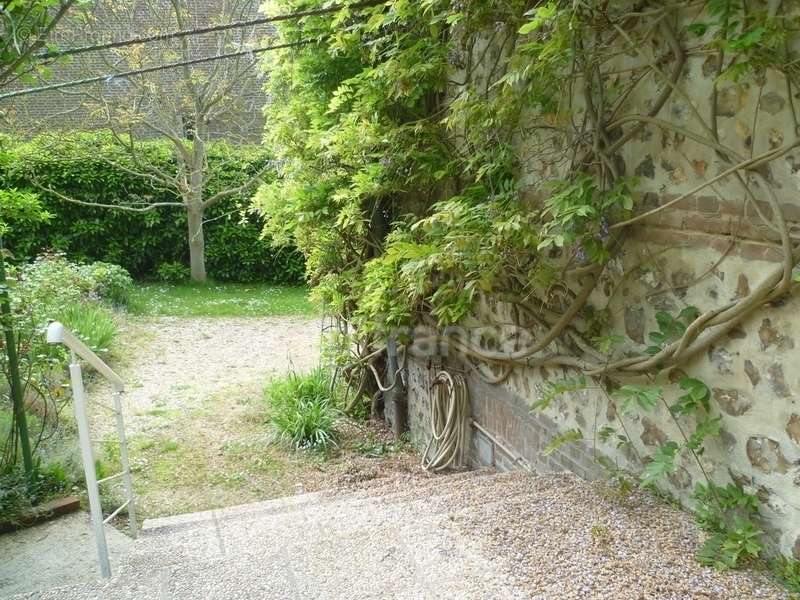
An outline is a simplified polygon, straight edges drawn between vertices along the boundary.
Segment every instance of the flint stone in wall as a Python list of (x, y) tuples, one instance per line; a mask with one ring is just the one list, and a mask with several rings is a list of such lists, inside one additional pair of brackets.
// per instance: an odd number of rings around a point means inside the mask
[(750, 290), (749, 281), (747, 277), (744, 273), (740, 273), (737, 281), (736, 296), (739, 298), (744, 298), (750, 294)]
[(755, 436), (749, 438), (746, 445), (746, 452), (750, 462), (753, 466), (765, 473), (780, 473), (784, 474), (788, 472), (790, 464), (783, 454), (779, 443), (773, 439), (762, 436)]
[(734, 339), (743, 339), (747, 337), (747, 334), (745, 330), (739, 326), (736, 326), (727, 333), (728, 337)]
[(709, 55), (707, 59), (703, 62), (702, 67), (702, 72), (703, 76), (707, 78), (716, 77), (717, 71), (717, 64), (718, 60), (715, 55)]
[(787, 424), (786, 429), (787, 434), (792, 441), (799, 445), (800, 445), (800, 415), (796, 414), (792, 414)]
[(688, 489), (692, 484), (692, 477), (686, 468), (678, 466), (677, 471), (668, 477), (672, 485), (679, 489)]
[(686, 296), (689, 287), (695, 282), (696, 278), (695, 274), (693, 272), (681, 270), (677, 270), (670, 275), (673, 291), (677, 297), (682, 298)]
[(786, 103), (786, 101), (783, 96), (774, 91), (772, 91), (765, 94), (761, 97), (759, 109), (774, 116), (783, 109)]
[(737, 438), (732, 434), (723, 428), (720, 432), (720, 440), (722, 443), (725, 450), (730, 453), (734, 450), (737, 444)]
[(647, 446), (659, 447), (667, 442), (667, 436), (656, 424), (646, 417), (642, 417), (642, 421), (643, 431), (640, 437), (643, 443)]
[(624, 316), (626, 333), (630, 339), (637, 343), (644, 344), (645, 315), (643, 307), (639, 306), (626, 306)]
[(778, 363), (775, 363), (769, 367), (767, 373), (767, 377), (775, 394), (783, 398), (787, 398), (791, 396), (791, 393), (785, 381), (782, 364)]
[(655, 175), (655, 167), (654, 162), (652, 157), (649, 153), (644, 159), (635, 169), (635, 175), (640, 177), (644, 177), (650, 179), (654, 179)]
[(713, 397), (723, 411), (729, 415), (734, 416), (740, 416), (747, 412), (752, 406), (752, 401), (748, 393), (734, 389), (729, 389), (713, 388)]
[(705, 177), (708, 165), (706, 161), (699, 159), (693, 159), (691, 162), (694, 171), (697, 177)]
[(733, 117), (745, 106), (747, 99), (747, 87), (740, 85), (733, 85), (718, 90), (717, 97), (717, 115), (721, 117)]
[(722, 347), (712, 347), (709, 348), (708, 354), (710, 362), (716, 367), (719, 373), (728, 375), (733, 373), (732, 369), (733, 357), (729, 351)]
[(757, 386), (761, 379), (759, 370), (755, 367), (751, 360), (747, 359), (744, 362), (744, 368), (745, 372), (749, 379), (753, 387)]
[(764, 318), (759, 329), (759, 337), (761, 341), (762, 349), (766, 349), (774, 345), (783, 350), (794, 348), (794, 339), (779, 332), (776, 328), (772, 326), (771, 319)]

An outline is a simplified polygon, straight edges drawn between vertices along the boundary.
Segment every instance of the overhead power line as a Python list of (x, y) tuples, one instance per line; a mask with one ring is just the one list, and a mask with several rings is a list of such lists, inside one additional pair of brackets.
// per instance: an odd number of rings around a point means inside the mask
[(36, 54), (32, 57), (38, 60), (44, 60), (80, 54), (88, 52), (105, 50), (196, 35), (200, 35), (267, 24), (312, 16), (318, 16), (337, 12), (345, 9), (354, 10), (373, 7), (385, 4), (388, 0), (363, 0), (352, 4), (338, 4), (322, 8), (301, 11), (268, 17), (264, 17), (192, 29), (181, 30), (153, 35), (67, 49), (53, 50)]
[(95, 83), (110, 82), (116, 79), (129, 78), (138, 75), (147, 74), (173, 68), (188, 66), (214, 61), (258, 54), (270, 51), (300, 46), (316, 42), (319, 40), (308, 39), (296, 42), (275, 45), (253, 49), (222, 54), (183, 61), (167, 63), (144, 68), (113, 73), (37, 87), (18, 90), (0, 94), (0, 100), (27, 95)]

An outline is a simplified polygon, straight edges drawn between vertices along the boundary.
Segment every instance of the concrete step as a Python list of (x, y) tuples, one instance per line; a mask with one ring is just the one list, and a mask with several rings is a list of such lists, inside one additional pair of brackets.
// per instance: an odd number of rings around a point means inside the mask
[(202, 513), (148, 521), (131, 559), (111, 580), (49, 591), (34, 597), (44, 599), (101, 598), (111, 600), (127, 598), (310, 598), (496, 598), (513, 600), (524, 597), (501, 573), (503, 568), (449, 524), (452, 515), (505, 501), (518, 490), (521, 474), (493, 474), (479, 471), (410, 482), (399, 479), (336, 496), (328, 494), (309, 494)]
[(40, 600), (71, 600), (75, 599), (124, 600), (159, 598), (218, 600), (241, 599), (283, 600), (287, 599), (308, 600), (322, 598), (356, 600), (373, 600), (377, 598), (390, 598), (414, 600), (439, 598), (521, 600), (524, 596), (517, 590), (491, 576), (494, 567), (472, 548), (464, 548), (462, 540), (448, 539), (440, 533), (430, 538), (416, 535), (411, 538), (398, 537), (396, 531), (378, 531), (354, 536), (346, 540), (303, 541), (242, 556), (230, 555), (217, 559), (161, 566), (132, 575), (116, 576), (108, 581), (51, 590), (31, 597)]
[(386, 502), (390, 502), (394, 499), (401, 500), (406, 496), (421, 493), (425, 491), (457, 485), (462, 481), (494, 474), (493, 470), (479, 469), (452, 473), (421, 476), (416, 474), (400, 475), (369, 481), (346, 490), (327, 490), (300, 494), (224, 508), (149, 519), (142, 524), (142, 532), (151, 532), (162, 529), (172, 530), (200, 525), (217, 519), (222, 520), (248, 515), (266, 516), (272, 514), (281, 514), (302, 510), (311, 505), (320, 505), (351, 500), (370, 498), (379, 498)]
[(489, 487), (494, 485), (489, 471), (475, 471), (434, 477), (428, 480), (409, 482), (395, 481), (340, 495), (321, 493), (306, 494), (275, 500), (238, 506), (224, 509), (157, 519), (146, 522), (131, 554), (127, 557), (122, 566), (123, 572), (136, 572), (146, 565), (155, 563), (166, 565), (190, 561), (220, 558), (229, 550), (228, 546), (235, 545), (237, 552), (244, 553), (260, 539), (268, 539), (278, 542), (306, 536), (311, 530), (318, 536), (330, 536), (341, 535), (356, 528), (367, 529), (386, 525), (408, 511), (392, 506), (401, 506), (420, 498), (429, 500), (454, 493), (468, 481), (472, 487), (482, 484)]

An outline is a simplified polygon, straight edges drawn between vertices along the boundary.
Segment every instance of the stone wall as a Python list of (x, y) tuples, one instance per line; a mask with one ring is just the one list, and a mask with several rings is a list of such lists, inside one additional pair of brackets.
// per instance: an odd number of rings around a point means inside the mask
[[(757, 202), (747, 201), (741, 185), (730, 176), (632, 228), (620, 255), (607, 266), (589, 303), (591, 315), (602, 315), (608, 331), (625, 337), (625, 348), (644, 351), (658, 311), (674, 313), (692, 305), (703, 311), (744, 298), (773, 270), (781, 267), (782, 252), (776, 230), (768, 224), (776, 216), (768, 198), (768, 185), (794, 231), (800, 223), (800, 150), (795, 149), (749, 178)], [(707, 443), (708, 451), (700, 458), (704, 468), (719, 485), (734, 481), (757, 493), (762, 502), (763, 525), (777, 549), (800, 558), (800, 349), (796, 342), (800, 299), (796, 293), (760, 308), (705, 352), (652, 382), (663, 387), (669, 404), (683, 393), (674, 382), (687, 375), (704, 381), (713, 391), (712, 414), (722, 416), (723, 435)], [(614, 401), (597, 386), (558, 397), (546, 411), (531, 411), (546, 382), (576, 375), (568, 369), (516, 369), (502, 385), (488, 385), (457, 357), (411, 360), (408, 370), (409, 422), (414, 440), (420, 445), (429, 437), (429, 382), (438, 367), (467, 370), (473, 418), (500, 443), (473, 429), (472, 464), (516, 468), (527, 463), (538, 471), (568, 469), (590, 479), (603, 474), (595, 459), (601, 454), (625, 470), (639, 471), (656, 448), (669, 440), (680, 440), (682, 434), (661, 404), (654, 411), (621, 417)], [(716, 152), (690, 135), (704, 132), (697, 114), (709, 118), (715, 74), (709, 55), (690, 54), (679, 84), (681, 93), (673, 94), (658, 116), (675, 127), (648, 126), (621, 151), (621, 172), (639, 177), (639, 210), (660, 206), (730, 167)], [(771, 71), (737, 82), (720, 84), (716, 108), (721, 142), (745, 158), (788, 144), (797, 137), (793, 108), (800, 98), (795, 90), (791, 99), (783, 75)], [(559, 142), (553, 133), (535, 133), (519, 141), (527, 197), (533, 202), (543, 193), (541, 182), (563, 174), (564, 165), (528, 150)], [(525, 320), (511, 305), (486, 299), (470, 321), (472, 325), (518, 323), (536, 335), (543, 330)], [(704, 480), (696, 463), (682, 454), (678, 470), (665, 486), (667, 491), (688, 504), (694, 484)], [(627, 99), (624, 113), (644, 113), (664, 82), (646, 80)], [(546, 458), (541, 451), (559, 432), (580, 428), (583, 440), (566, 445)], [(614, 437), (603, 443), (598, 433), (606, 426), (626, 434), (633, 446), (619, 448)], [(618, 70), (635, 73), (643, 58), (635, 53), (622, 53)], [(580, 122), (580, 100), (575, 98), (577, 118)]]

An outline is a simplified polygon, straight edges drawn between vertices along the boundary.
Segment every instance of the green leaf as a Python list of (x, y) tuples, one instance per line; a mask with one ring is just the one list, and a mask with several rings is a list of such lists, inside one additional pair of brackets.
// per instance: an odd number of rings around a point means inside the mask
[(697, 36), (703, 36), (709, 28), (709, 23), (696, 22), (698, 23), (693, 23), (687, 26), (687, 30)]
[(624, 343), (626, 339), (623, 335), (613, 335), (599, 336), (592, 338), (592, 342), (598, 351), (604, 354), (608, 354), (614, 346)]
[(712, 419), (709, 418), (699, 422), (689, 439), (688, 446), (693, 450), (699, 453), (701, 453), (703, 441), (708, 437), (716, 436), (720, 435), (722, 416)]
[(629, 413), (634, 405), (645, 411), (649, 411), (653, 410), (663, 394), (663, 390), (659, 387), (650, 387), (635, 385), (625, 385), (612, 392), (612, 397), (620, 401), (620, 408), (622, 413)]
[(582, 376), (575, 378), (567, 378), (553, 382), (546, 383), (538, 400), (531, 405), (531, 410), (543, 410), (547, 409), (555, 398), (561, 394), (578, 391), (582, 390), (586, 388), (586, 378)]
[(688, 392), (680, 397), (677, 402), (670, 407), (670, 411), (676, 415), (685, 415), (696, 412), (701, 407), (708, 413), (710, 409), (710, 390), (703, 381), (686, 377), (680, 380), (679, 384), (681, 388)]
[(766, 31), (765, 27), (757, 27), (757, 28), (747, 32), (729, 41), (728, 46), (732, 50), (740, 52), (745, 52), (756, 46), (759, 43)]
[(675, 457), (679, 447), (677, 443), (670, 441), (660, 447), (652, 456), (650, 461), (643, 471), (640, 477), (640, 482), (643, 487), (651, 486), (668, 476), (674, 473), (677, 467), (674, 462)]
[(565, 444), (580, 440), (583, 438), (582, 432), (578, 429), (571, 429), (554, 437), (546, 447), (542, 451), (543, 456), (548, 456)]
[(678, 318), (680, 320), (687, 324), (687, 325), (696, 319), (701, 315), (700, 311), (697, 307), (693, 306), (689, 306), (680, 311)]

